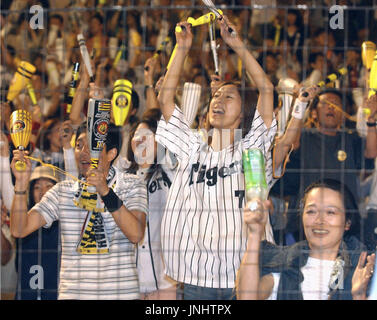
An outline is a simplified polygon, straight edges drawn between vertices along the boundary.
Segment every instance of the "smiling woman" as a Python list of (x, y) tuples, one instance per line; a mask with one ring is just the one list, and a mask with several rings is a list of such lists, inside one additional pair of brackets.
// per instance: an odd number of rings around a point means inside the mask
[[(259, 218), (265, 214), (261, 209), (254, 211), (245, 208), (245, 221), (249, 229), (248, 248), (242, 262), (237, 279), (237, 298), (242, 299), (285, 299), (295, 300), (299, 299), (312, 300), (343, 299), (357, 299), (360, 295), (365, 295), (368, 282), (374, 266), (374, 255), (368, 258), (368, 262), (364, 268), (365, 254), (359, 255), (365, 247), (352, 235), (358, 232), (358, 212), (351, 194), (344, 185), (334, 180), (325, 180), (319, 183), (314, 183), (307, 188), (301, 203), (302, 223), (306, 240), (289, 247), (279, 248), (265, 242), (260, 243), (260, 232), (263, 228), (264, 219)], [(259, 251), (262, 258), (262, 269), (259, 271)]]

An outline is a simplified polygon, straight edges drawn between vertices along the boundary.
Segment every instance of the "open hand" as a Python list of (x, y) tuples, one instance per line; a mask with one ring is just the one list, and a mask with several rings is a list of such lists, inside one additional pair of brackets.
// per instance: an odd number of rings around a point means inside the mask
[(228, 17), (224, 15), (222, 19), (217, 19), (218, 22), (220, 26), (220, 30), (221, 36), (225, 43), (229, 46), (235, 51), (237, 52), (237, 48), (238, 49), (244, 46), (242, 41), (239, 37), (237, 33), (236, 32), (234, 37), (230, 31), (231, 28), (235, 33), (236, 31), (236, 26), (229, 21)]
[[(367, 252), (362, 252), (359, 258), (358, 264), (354, 272), (352, 279), (352, 293), (353, 299), (357, 299), (359, 300), (366, 299), (366, 292), (368, 284), (373, 274), (375, 261), (375, 254), (371, 254), (370, 256), (367, 256)], [(367, 261), (365, 265), (365, 260)]]
[[(310, 101), (319, 93), (320, 89), (318, 86), (314, 85), (307, 88), (300, 87), (298, 98), (301, 102), (308, 102)], [(307, 94), (307, 95), (305, 94), (306, 92)]]
[(364, 106), (365, 109), (369, 109), (368, 114), (368, 121), (374, 122), (375, 120), (376, 122), (377, 108), (377, 93), (370, 97), (365, 101)]
[(154, 57), (151, 57), (147, 59), (144, 65), (144, 81), (145, 85), (153, 85), (153, 78), (156, 67), (158, 60), (158, 59)]
[(71, 120), (67, 120), (63, 122), (60, 128), (60, 136), (62, 143), (62, 145), (64, 149), (68, 149), (72, 148), (71, 144), (71, 140), (73, 135), (73, 129), (71, 125)]
[(175, 32), (177, 44), (177, 48), (185, 50), (187, 53), (190, 49), (192, 44), (193, 39), (193, 35), (191, 30), (191, 26), (192, 25), (187, 22), (181, 22), (176, 25), (180, 26), (182, 30), (181, 32)]

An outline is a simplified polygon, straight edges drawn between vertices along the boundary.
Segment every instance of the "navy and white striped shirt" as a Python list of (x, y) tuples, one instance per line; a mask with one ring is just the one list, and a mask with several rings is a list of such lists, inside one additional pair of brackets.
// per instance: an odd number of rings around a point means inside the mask
[[(59, 299), (98, 299), (102, 300), (109, 299), (139, 299), (139, 291), (135, 253), (135, 247), (122, 232), (109, 212), (101, 213), (109, 243), (109, 254), (89, 255), (83, 255), (75, 251), (80, 240), (81, 231), (86, 218), (88, 211), (75, 206), (73, 202), (74, 195), (73, 180), (67, 180), (57, 184), (47, 192), (40, 202), (31, 209), (40, 213), (46, 221), (45, 227), (49, 227), (56, 220), (60, 220), (61, 232), (62, 253), (59, 288)], [(122, 173), (116, 169), (117, 176), (114, 191), (128, 210), (135, 210), (148, 213), (146, 187), (138, 176)]]

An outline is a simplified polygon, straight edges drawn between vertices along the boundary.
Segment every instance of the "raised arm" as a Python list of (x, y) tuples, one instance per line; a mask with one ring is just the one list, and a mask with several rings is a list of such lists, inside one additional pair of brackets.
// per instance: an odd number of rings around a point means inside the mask
[[(14, 156), (11, 163), (11, 168), (16, 180), (14, 188), (14, 196), (12, 204), (10, 219), (10, 224), (11, 234), (16, 238), (23, 238), (46, 224), (45, 220), (35, 209), (28, 212), (27, 203), (27, 192), (31, 171), (31, 161), (23, 156), (29, 152), (26, 151), (13, 150)], [(26, 164), (26, 171), (19, 171), (15, 169), (15, 162), (22, 159)]]
[(235, 26), (229, 22), (228, 18), (225, 15), (219, 22), (222, 37), (226, 44), (233, 49), (241, 60), (246, 70), (256, 85), (259, 92), (259, 96), (257, 106), (258, 112), (259, 112), (267, 127), (270, 127), (273, 117), (273, 85), (262, 68), (249, 51), (243, 41), (238, 35), (234, 36), (231, 35), (228, 30), (229, 25), (233, 30), (237, 30)]
[[(279, 139), (275, 145), (274, 150), (274, 165), (277, 169), (285, 159), (293, 144), (299, 139), (303, 125), (303, 120), (306, 108), (310, 100), (312, 100), (319, 91), (319, 89), (317, 86), (313, 86), (301, 91), (297, 99), (295, 100), (291, 115), (292, 116), (285, 131), (283, 136)], [(303, 92), (307, 92), (309, 94), (306, 98)]]
[(156, 92), (154, 86), (154, 76), (156, 65), (158, 61), (156, 57), (152, 57), (146, 60), (144, 67), (144, 83), (145, 87), (146, 103), (146, 111), (151, 109), (158, 108), (159, 108), (159, 104), (157, 98)]
[(161, 111), (165, 119), (168, 122), (174, 110), (175, 105), (174, 100), (175, 93), (178, 85), (183, 67), (184, 61), (190, 49), (192, 44), (193, 36), (191, 30), (191, 25), (186, 22), (181, 22), (177, 24), (184, 27), (181, 32), (176, 32), (176, 38), (177, 42), (175, 50), (175, 54), (172, 59), (170, 66), (165, 76), (158, 96), (158, 100), (160, 105)]
[[(248, 227), (248, 237), (247, 248), (238, 271), (236, 281), (236, 291), (237, 299), (242, 300), (255, 300), (268, 298), (272, 291), (274, 283), (273, 280), (272, 275), (267, 275), (261, 278), (260, 277), (259, 264), (260, 244), (263, 237), (268, 213), (267, 206), (267, 202), (263, 203), (258, 201), (253, 203), (258, 205), (254, 209), (252, 203), (253, 202), (248, 202), (244, 211), (244, 220)], [(252, 210), (247, 206), (251, 206), (254, 210)]]
[(72, 121), (72, 125), (76, 126), (80, 125), (83, 119), (81, 117), (81, 113), (83, 109), (85, 101), (88, 95), (87, 90), (89, 86), (89, 81), (90, 81), (88, 72), (87, 71), (84, 63), (82, 63), (82, 67), (80, 71), (80, 81), (74, 97), (72, 103), (72, 107), (71, 112), (68, 118)]

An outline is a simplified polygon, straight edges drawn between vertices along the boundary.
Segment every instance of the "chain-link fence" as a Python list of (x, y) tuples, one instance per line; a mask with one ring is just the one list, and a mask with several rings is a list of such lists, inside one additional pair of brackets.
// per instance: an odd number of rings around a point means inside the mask
[[(60, 298), (74, 299), (139, 298), (139, 290), (145, 299), (183, 297), (165, 277), (165, 272), (176, 281), (200, 287), (229, 289), (221, 298), (231, 297), (247, 242), (247, 228), (242, 217), (246, 201), (243, 181), (242, 156), (237, 160), (234, 149), (215, 151), (216, 132), (212, 135), (206, 155), (203, 159), (190, 149), (191, 162), (177, 156), (169, 169), (155, 161), (154, 151), (149, 166), (141, 166), (135, 151), (139, 141), (148, 141), (148, 135), (140, 136), (140, 121), (155, 134), (161, 112), (149, 113), (164, 102), (164, 93), (173, 85), (173, 104), (181, 105), (193, 135), (200, 129), (230, 129), (223, 124), (231, 117), (225, 107), (215, 107), (215, 117), (210, 108), (225, 82), (239, 80), (242, 115), (239, 125), (251, 129), (256, 108), (266, 122), (268, 111), (278, 134), (269, 141), (269, 130), (257, 138), (258, 126), (249, 146), (263, 148), (267, 182), (273, 207), (269, 215), (270, 240), (278, 245), (292, 245), (307, 238), (310, 245), (288, 253), (276, 253), (277, 257), (293, 255), (298, 259), (313, 255), (313, 243), (323, 247), (334, 228), (328, 219), (315, 229), (311, 244), (303, 218), (306, 206), (301, 200), (307, 187), (318, 180), (332, 179), (341, 182), (341, 208), (331, 205), (341, 212), (347, 211), (339, 240), (335, 246), (341, 254), (322, 259), (317, 267), (313, 261), (293, 265), (309, 278), (309, 267), (317, 268), (312, 280), (315, 289), (310, 293), (310, 283), (306, 281), (304, 298), (323, 299), (328, 297), (328, 279), (337, 284), (339, 280), (330, 277), (336, 268), (322, 261), (341, 259), (353, 273), (362, 243), (372, 252), (376, 244), (377, 176), (375, 160), (377, 154), (376, 101), (371, 97), (376, 89), (375, 63), (377, 24), (377, 2), (370, 0), (338, 1), (215, 1), (216, 11), (203, 1), (52, 0), (38, 1), (13, 1), (1, 2), (1, 46), (0, 85), (2, 134), (0, 144), (2, 215), (1, 260), (1, 281), (2, 299), (57, 299), (59, 290)], [(110, 214), (91, 218), (82, 213), (76, 222), (74, 201), (82, 196), (79, 181), (89, 165), (77, 131), (81, 123), (87, 121), (89, 92), (91, 96), (112, 101), (111, 122), (116, 122), (124, 141), (118, 150), (120, 155), (114, 164), (121, 171), (137, 174), (147, 187), (145, 192), (125, 184), (112, 203), (127, 193), (134, 211), (149, 211), (146, 225), (142, 213), (132, 213), (132, 231), (122, 226), (122, 219)], [(63, 179), (73, 179), (71, 185), (55, 188), (38, 208), (43, 217), (28, 227), (27, 220), (14, 220), (27, 226), (16, 238), (11, 237), (10, 211), (26, 212), (39, 202), (46, 191)], [(85, 230), (92, 234), (94, 246), (98, 250), (99, 236), (87, 226), (87, 221), (102, 225), (110, 254), (87, 255), (83, 258), (76, 252), (77, 240), (85, 239)], [(14, 151), (20, 147), (29, 151), (31, 176), (14, 174)], [(176, 28), (181, 20), (191, 23), (192, 43), (183, 61), (177, 38), (187, 33)], [(320, 88), (311, 102), (295, 115), (299, 94), (313, 86)], [(330, 297), (350, 298), (350, 278), (347, 272), (344, 291), (336, 285), (331, 286)], [(267, 262), (264, 272), (271, 271), (275, 284), (282, 280), (290, 283), (282, 264), (280, 273)], [(16, 140), (16, 119), (32, 129), (25, 141)], [(278, 291), (277, 298), (301, 298), (296, 282), (286, 288), (297, 293), (290, 296)], [(220, 26), (225, 14), (236, 34), (233, 39)], [(30, 116), (29, 122), (14, 115), (16, 110), (27, 110)], [(143, 236), (132, 241), (133, 231), (145, 224)], [(256, 62), (264, 71), (266, 92), (256, 70)], [(107, 183), (119, 184), (119, 176), (110, 171)], [(194, 147), (187, 140), (178, 135), (173, 142)], [(83, 46), (88, 52), (90, 68), (83, 59)], [(317, 201), (314, 214), (325, 211)], [(215, 123), (223, 114), (227, 115), (217, 128)], [(153, 142), (140, 150), (155, 150)], [(180, 207), (175, 207), (174, 198), (183, 199)], [(238, 180), (238, 189), (233, 192), (234, 180)], [(178, 219), (177, 211), (186, 216), (184, 220)], [(193, 189), (187, 193), (183, 189), (186, 184)], [(267, 94), (270, 82), (275, 89)], [(188, 174), (177, 178), (187, 168)], [(85, 41), (79, 44), (79, 33)], [(51, 228), (38, 228), (45, 223)]]

